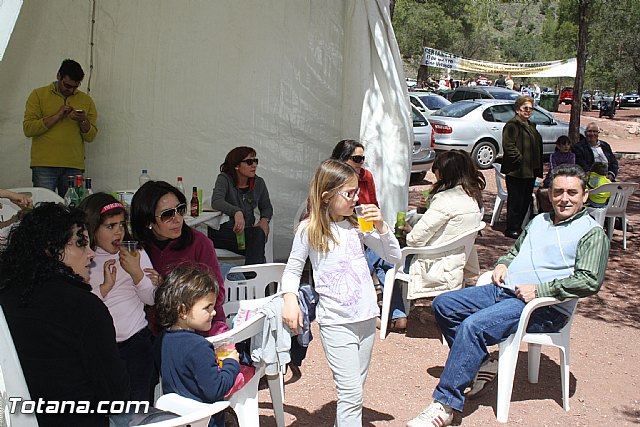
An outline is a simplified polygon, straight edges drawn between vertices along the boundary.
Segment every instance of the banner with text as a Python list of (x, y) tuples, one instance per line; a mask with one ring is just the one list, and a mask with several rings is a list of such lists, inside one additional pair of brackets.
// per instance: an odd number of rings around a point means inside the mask
[(421, 63), (423, 65), (465, 72), (481, 74), (492, 74), (496, 75), (501, 74), (505, 75), (509, 74), (513, 77), (575, 77), (577, 68), (576, 58), (563, 60), (525, 63), (497, 63), (485, 61), (469, 59), (431, 48), (425, 47)]

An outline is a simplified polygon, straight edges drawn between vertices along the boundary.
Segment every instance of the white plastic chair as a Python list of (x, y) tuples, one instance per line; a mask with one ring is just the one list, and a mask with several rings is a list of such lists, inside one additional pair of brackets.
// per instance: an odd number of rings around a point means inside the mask
[(632, 183), (616, 182), (601, 185), (590, 191), (590, 195), (598, 194), (608, 192), (610, 193), (610, 197), (605, 208), (597, 208), (587, 207), (590, 214), (602, 227), (606, 219), (608, 223), (607, 231), (610, 241), (613, 236), (615, 221), (615, 217), (620, 217), (622, 222), (623, 242), (623, 249), (627, 250), (627, 224), (626, 209), (630, 197), (638, 187), (639, 183)]
[[(227, 316), (227, 323), (230, 327), (233, 318), (237, 313), (242, 301), (260, 299), (267, 296), (266, 288), (268, 284), (271, 295), (279, 291), (283, 273), (286, 264), (282, 263), (269, 263), (267, 264), (261, 264), (241, 266), (231, 268), (225, 278), (225, 301), (223, 305), (224, 310)], [(254, 278), (237, 280), (232, 277), (245, 276), (252, 273), (256, 274)]]
[(409, 254), (428, 255), (436, 255), (462, 247), (464, 247), (465, 257), (468, 260), (478, 233), (484, 228), (486, 224), (482, 220), (478, 226), (457, 237), (456, 239), (439, 245), (422, 247), (405, 247), (401, 249), (402, 257), (394, 267), (386, 272), (385, 279), (385, 284), (383, 292), (383, 302), (381, 314), (380, 339), (386, 338), (390, 314), (390, 309), (395, 279), (400, 280), (403, 284), (403, 295), (405, 311), (408, 315), (410, 308), (410, 304), (406, 297), (409, 275), (403, 272), (406, 258)]
[(495, 170), (495, 177), (497, 192), (490, 224), (493, 227), (495, 223), (499, 220), (500, 213), (507, 199), (507, 193), (506, 188), (504, 183), (505, 175), (501, 173), (501, 164), (497, 163), (493, 163), (492, 165)]
[(19, 405), (14, 414), (9, 413), (9, 397), (21, 398), (23, 402), (31, 399), (21, 366), (2, 308), (0, 306), (0, 406), (0, 426), (5, 427), (37, 427), (38, 425), (36, 417), (34, 413), (28, 414), (21, 413)]
[[(577, 305), (578, 299), (570, 299), (560, 300), (550, 297), (539, 297), (526, 304), (519, 320), (517, 331), (499, 345), (498, 380), (497, 411), (497, 422), (507, 423), (516, 367), (521, 343), (528, 343), (528, 381), (534, 384), (538, 383), (541, 350), (542, 344), (559, 348), (560, 358), (561, 382), (563, 398), (563, 407), (565, 411), (569, 411), (570, 346), (570, 335), (573, 318)], [(568, 323), (559, 332), (553, 333), (527, 333), (526, 329), (531, 315), (535, 309), (568, 301), (575, 301)], [(492, 271), (482, 273), (477, 282), (477, 286), (491, 284)]]
[[(256, 366), (255, 375), (239, 390), (232, 395), (229, 399), (230, 404), (237, 416), (240, 427), (254, 427), (259, 425), (258, 386), (260, 378), (265, 375), (265, 366), (263, 362)], [(242, 324), (222, 334), (206, 338), (216, 347), (216, 343), (232, 341), (236, 343), (255, 338), (262, 335), (266, 316), (262, 313), (257, 313)], [(267, 377), (277, 427), (285, 427), (283, 402), (284, 396), (282, 369), (279, 374)], [(256, 309), (272, 298), (272, 297), (261, 299), (243, 301), (241, 307), (247, 309)]]
[(29, 196), (32, 200), (34, 205), (41, 202), (47, 202), (64, 203), (64, 199), (54, 192), (46, 188), (38, 187), (24, 187), (20, 188), (14, 188), (9, 190), (11, 191)]
[[(499, 217), (505, 202), (507, 201), (508, 195), (506, 188), (505, 178), (505, 174), (501, 173), (501, 164), (497, 163), (493, 163), (492, 165), (495, 170), (495, 176), (497, 192), (490, 223), (491, 228), (499, 219)], [(529, 209), (523, 220), (522, 229), (529, 221), (532, 210), (537, 213), (535, 193), (532, 196), (532, 201)]]
[(209, 423), (211, 416), (222, 411), (231, 405), (228, 401), (222, 401), (209, 404), (196, 401), (179, 395), (174, 393), (170, 393), (160, 397), (156, 403), (156, 408), (172, 412), (181, 416), (180, 417), (168, 420), (143, 425), (146, 427), (179, 427), (183, 426), (198, 427), (207, 427)]

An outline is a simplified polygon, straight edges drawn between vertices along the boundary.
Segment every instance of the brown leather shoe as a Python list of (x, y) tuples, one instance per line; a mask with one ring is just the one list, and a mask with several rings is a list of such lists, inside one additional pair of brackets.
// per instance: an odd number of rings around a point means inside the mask
[(392, 319), (389, 326), (389, 331), (391, 332), (395, 332), (402, 333), (406, 332), (407, 326), (407, 318), (405, 317), (399, 317), (401, 318)]

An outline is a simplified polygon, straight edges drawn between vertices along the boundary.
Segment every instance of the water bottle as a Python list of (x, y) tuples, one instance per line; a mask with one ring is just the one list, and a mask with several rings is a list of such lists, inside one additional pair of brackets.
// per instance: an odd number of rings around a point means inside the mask
[(68, 188), (65, 194), (64, 198), (64, 202), (66, 206), (73, 207), (77, 206), (79, 203), (79, 199), (74, 187), (75, 181), (75, 176), (68, 176)]
[(147, 169), (142, 169), (142, 173), (139, 177), (139, 186), (141, 187), (143, 185), (151, 179), (148, 173)]
[(177, 179), (177, 183), (176, 187), (181, 193), (186, 195), (185, 193), (184, 184), (183, 186), (183, 181), (182, 177), (179, 176)]
[(85, 183), (84, 198), (86, 198), (91, 195), (93, 194), (92, 185), (92, 180), (90, 177), (86, 177), (85, 179)]

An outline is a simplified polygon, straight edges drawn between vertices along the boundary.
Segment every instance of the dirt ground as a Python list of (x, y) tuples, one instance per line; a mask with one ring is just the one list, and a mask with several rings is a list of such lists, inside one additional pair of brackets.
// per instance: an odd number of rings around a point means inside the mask
[[(622, 250), (622, 233), (616, 230), (612, 242), (608, 270), (602, 290), (597, 295), (581, 300), (573, 325), (571, 343), (570, 412), (563, 411), (558, 351), (547, 347), (542, 350), (539, 384), (531, 384), (527, 381), (526, 364), (526, 347), (522, 346), (516, 374), (508, 423), (526, 426), (557, 426), (640, 425), (640, 298), (637, 291), (640, 244), (640, 190), (633, 195), (628, 208), (630, 222), (636, 229), (627, 236), (628, 250)], [(363, 426), (403, 426), (425, 408), (446, 362), (448, 347), (442, 344), (428, 307), (417, 307), (410, 312), (407, 334), (392, 333), (383, 341), (377, 337), (365, 392)], [(323, 352), (316, 324), (314, 331), (315, 336), (302, 367), (302, 378), (291, 383), (290, 373), (286, 378), (285, 414), (287, 426), (332, 426), (335, 414), (336, 398), (334, 385)], [(629, 134), (629, 125), (639, 126), (640, 110), (627, 110), (627, 116), (621, 110), (613, 121), (607, 119), (597, 120), (597, 111), (583, 117), (582, 126), (595, 119), (604, 131), (603, 138), (613, 144), (615, 152), (640, 152), (640, 136)], [(478, 400), (468, 400), (462, 415), (457, 414), (453, 424), (469, 426), (501, 425), (496, 421), (496, 384)], [(489, 270), (513, 241), (503, 237), (505, 209), (500, 220), (493, 229), (488, 226), (476, 242), (483, 270)], [(624, 157), (620, 162), (619, 181), (639, 181), (640, 160)], [(261, 426), (275, 426), (268, 390), (260, 391)], [(495, 197), (494, 175), (492, 171), (484, 171), (489, 184), (485, 196), (485, 222), (489, 222)], [(433, 177), (429, 175), (421, 184), (410, 188), (410, 192), (419, 192)], [(497, 346), (493, 352), (497, 358)]]

